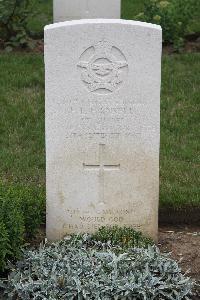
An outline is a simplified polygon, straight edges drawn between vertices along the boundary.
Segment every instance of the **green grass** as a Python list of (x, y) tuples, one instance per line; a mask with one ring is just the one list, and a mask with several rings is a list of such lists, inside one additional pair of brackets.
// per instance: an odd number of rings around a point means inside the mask
[(185, 55), (165, 56), (163, 61), (163, 65), (161, 113), (161, 179), (160, 200), (162, 206), (169, 205), (183, 206), (187, 204), (200, 204), (200, 192), (199, 188), (200, 184), (200, 136), (199, 132), (200, 116), (200, 78), (199, 74), (200, 68), (200, 54), (183, 54)]
[[(160, 168), (161, 177), (160, 192), (160, 202), (162, 207), (167, 206), (184, 207), (188, 205), (200, 205), (200, 193), (199, 189), (200, 183), (200, 164), (199, 133), (200, 111), (200, 79), (199, 75), (200, 67), (200, 55), (199, 53), (168, 56), (163, 57), (162, 74), (161, 121), (161, 145)], [(42, 55), (32, 54), (0, 54), (0, 105), (1, 109), (0, 118), (0, 177), (6, 185), (14, 185), (18, 183), (27, 186), (31, 189), (39, 188), (44, 194), (45, 187), (44, 116), (44, 88), (43, 59)]]
[(11, 182), (18, 182), (31, 185), (35, 185), (44, 184), (44, 170), (45, 166), (44, 161), (45, 154), (44, 153), (44, 80), (42, 59), (41, 55), (19, 54), (0, 55), (0, 105), (1, 109), (0, 120), (0, 174), (3, 180)]

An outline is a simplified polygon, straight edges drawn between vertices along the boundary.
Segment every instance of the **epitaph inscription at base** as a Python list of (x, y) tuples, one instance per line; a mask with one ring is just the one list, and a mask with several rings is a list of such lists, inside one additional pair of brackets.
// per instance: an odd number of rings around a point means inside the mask
[(47, 215), (47, 237), (51, 240), (57, 240), (70, 233), (79, 232), (93, 232), (102, 226), (113, 225), (133, 227), (156, 239), (157, 235), (158, 219), (159, 171), (160, 99), (160, 79), (162, 34), (159, 26), (139, 22), (118, 20), (82, 20), (50, 25), (45, 28), (46, 113), (46, 141)]

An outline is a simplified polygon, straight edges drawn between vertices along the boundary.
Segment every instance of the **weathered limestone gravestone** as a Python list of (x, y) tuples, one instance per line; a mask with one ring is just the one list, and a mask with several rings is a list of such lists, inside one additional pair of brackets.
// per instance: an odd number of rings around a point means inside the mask
[(59, 22), (69, 20), (76, 20), (84, 18), (84, 19), (103, 18), (113, 18), (115, 19), (120, 18), (121, 10), (121, 0), (100, 0), (102, 1), (96, 0), (54, 0), (53, 2), (53, 6), (54, 22)]
[(50, 25), (45, 28), (46, 101), (46, 159), (47, 171), (46, 175), (47, 183), (47, 237), (51, 240), (58, 240), (68, 233), (77, 232), (91, 232), (104, 225), (131, 226), (156, 239), (158, 222), (159, 167), (160, 101), (161, 55), (161, 28), (156, 25), (138, 22), (121, 20), (102, 20), (72, 21)]

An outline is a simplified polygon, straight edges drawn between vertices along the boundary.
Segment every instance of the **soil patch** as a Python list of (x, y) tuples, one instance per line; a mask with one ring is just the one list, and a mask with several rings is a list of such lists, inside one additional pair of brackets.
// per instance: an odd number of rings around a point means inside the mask
[(183, 208), (164, 207), (159, 209), (159, 222), (160, 226), (165, 225), (172, 225), (176, 226), (177, 224), (180, 225), (186, 225), (184, 224), (199, 226), (200, 228), (200, 208), (198, 205), (197, 207), (193, 206), (186, 206)]
[[(185, 39), (185, 43), (182, 49), (179, 51), (185, 53), (200, 52), (200, 33), (195, 33), (193, 34), (187, 35)], [(16, 48), (12, 51), (17, 52), (38, 53), (43, 53), (44, 51), (44, 42), (42, 38), (38, 39), (34, 39), (33, 41), (35, 42), (35, 46), (33, 49), (23, 48)], [(165, 43), (164, 45), (163, 43), (163, 54), (173, 54), (179, 52), (175, 49), (174, 49), (173, 45), (169, 43)], [(3, 40), (0, 39), (0, 52), (3, 51)]]
[[(184, 45), (182, 49), (180, 49), (180, 52), (189, 53), (196, 52), (200, 52), (200, 33), (193, 33), (195, 34), (190, 34), (185, 37), (185, 41)], [(163, 53), (166, 54), (172, 54), (177, 52), (177, 51), (173, 46), (172, 44), (168, 43), (164, 43), (163, 46)]]
[[(183, 272), (187, 272), (188, 276), (194, 278), (197, 282), (197, 284), (200, 284), (200, 230), (200, 226), (196, 227), (188, 226), (163, 226), (159, 228), (159, 240), (158, 245), (162, 252), (171, 252), (171, 257), (177, 261), (179, 261), (179, 264)], [(200, 287), (196, 287), (196, 294), (194, 297), (195, 300), (200, 299)]]

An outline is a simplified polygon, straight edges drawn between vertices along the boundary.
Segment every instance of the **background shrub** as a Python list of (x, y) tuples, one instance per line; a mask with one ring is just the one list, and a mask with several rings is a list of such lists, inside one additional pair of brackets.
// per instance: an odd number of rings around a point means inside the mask
[(163, 32), (163, 41), (173, 43), (175, 48), (178, 49), (182, 46), (184, 42), (184, 38), (187, 32), (189, 23), (190, 23), (196, 10), (200, 9), (200, 1), (192, 0), (171, 0), (167, 1), (155, 0), (146, 0), (144, 4), (144, 11), (137, 15), (136, 19), (151, 23), (157, 24), (162, 26)]
[(6, 262), (6, 257), (9, 255), (11, 255), (11, 250), (10, 252), (11, 247), (10, 246), (9, 235), (7, 231), (7, 229), (2, 220), (0, 223), (0, 270), (3, 270), (5, 268)]
[(39, 226), (41, 225), (44, 219), (44, 213), (45, 211), (43, 194), (39, 192), (35, 187), (35, 189), (18, 185), (10, 185), (8, 186), (0, 182), (0, 238), (1, 242), (0, 249), (0, 271), (3, 271), (6, 265), (7, 260), (12, 260), (18, 258), (21, 252), (21, 248), (26, 238), (32, 238), (37, 231)]
[(26, 46), (33, 47), (33, 41), (29, 39), (28, 34), (27, 21), (31, 14), (31, 8), (29, 0), (0, 0), (0, 38), (2, 41), (4, 47), (8, 50), (12, 50), (13, 47), (17, 47), (21, 46), (22, 47)]
[(24, 222), (23, 213), (21, 209), (20, 208), (20, 203), (16, 202), (11, 199), (6, 198), (2, 199), (0, 197), (0, 211), (1, 221), (5, 226), (9, 239), (9, 243), (10, 253), (12, 257), (19, 257), (20, 252), (20, 248), (23, 242), (24, 238), (25, 229)]

